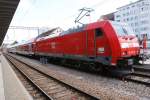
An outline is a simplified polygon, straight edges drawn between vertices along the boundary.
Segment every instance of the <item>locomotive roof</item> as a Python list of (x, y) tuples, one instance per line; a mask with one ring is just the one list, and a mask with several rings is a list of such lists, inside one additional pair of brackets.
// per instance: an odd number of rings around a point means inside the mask
[(83, 31), (86, 26), (86, 24), (85, 24), (81, 26), (77, 26), (76, 28), (72, 27), (74, 28), (69, 28), (69, 29), (61, 33), (60, 36), (73, 33)]
[(30, 39), (30, 40), (19, 43), (13, 45), (9, 45), (8, 48), (15, 47), (21, 45), (32, 43), (35, 39), (34, 38)]
[[(91, 29), (93, 29), (99, 27), (100, 24), (98, 23), (101, 23), (101, 26), (107, 24), (105, 23), (110, 23), (110, 24), (114, 23), (120, 25), (129, 25), (126, 23), (118, 22), (110, 20), (102, 20), (104, 21), (99, 21), (87, 24), (85, 24), (79, 27), (78, 25), (76, 28), (71, 28), (61, 33), (60, 36), (68, 34), (72, 34), (73, 33), (82, 31), (86, 29), (86, 30)], [(85, 27), (86, 27), (86, 28), (85, 29)]]
[(38, 38), (50, 35), (51, 33), (57, 29), (59, 28), (57, 27), (58, 28), (54, 28), (50, 30), (48, 30), (48, 31), (43, 33), (36, 37), (37, 38)]
[(48, 31), (41, 34), (35, 38), (36, 40), (42, 38), (46, 38), (44, 39), (49, 38), (59, 36), (61, 32), (62, 34), (63, 30), (63, 29), (59, 27), (55, 27), (57, 28), (54, 28), (50, 30), (48, 30)]
[[(95, 28), (95, 25), (94, 24), (100, 23), (98, 22), (92, 22), (94, 23), (85, 24), (81, 25), (83, 26), (78, 26), (75, 28), (76, 27), (70, 28), (67, 30), (61, 33), (60, 36), (68, 34), (71, 34), (77, 32), (83, 31), (84, 29), (88, 29), (90, 27), (86, 28), (88, 26), (94, 26)], [(106, 21), (105, 19), (105, 22), (108, 22), (108, 20)]]

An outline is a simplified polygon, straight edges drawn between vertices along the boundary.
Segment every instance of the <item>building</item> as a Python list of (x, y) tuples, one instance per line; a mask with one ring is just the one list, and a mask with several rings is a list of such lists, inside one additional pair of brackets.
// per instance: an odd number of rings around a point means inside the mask
[(103, 19), (106, 20), (114, 20), (114, 13), (108, 13), (110, 14), (102, 15), (99, 20)]
[(117, 10), (114, 15), (115, 17), (115, 21), (121, 22), (125, 22), (129, 24), (132, 28), (134, 32), (139, 38), (142, 38), (143, 34), (147, 34), (147, 38), (150, 39), (150, 0), (141, 0), (134, 2), (119, 8), (117, 8)]

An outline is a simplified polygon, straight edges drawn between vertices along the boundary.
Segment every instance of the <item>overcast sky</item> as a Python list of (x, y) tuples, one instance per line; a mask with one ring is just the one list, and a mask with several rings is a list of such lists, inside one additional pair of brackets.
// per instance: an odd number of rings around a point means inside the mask
[[(90, 20), (86, 18), (85, 19), (83, 22), (87, 23), (88, 22), (93, 22), (97, 20), (100, 16), (108, 13), (115, 12), (117, 8), (138, 0), (21, 0), (11, 23), (10, 26), (22, 26), (47, 27), (61, 27), (64, 29), (66, 29), (75, 25), (74, 22), (75, 19), (79, 13), (78, 9), (85, 7), (92, 8), (95, 10), (91, 14)], [(15, 40), (16, 40), (20, 42), (24, 40), (27, 40), (36, 36), (37, 35), (37, 31), (31, 30), (33, 31), (25, 30), (18, 30), (10, 29), (9, 31), (8, 29), (7, 35), (5, 38), (5, 42), (11, 42)]]

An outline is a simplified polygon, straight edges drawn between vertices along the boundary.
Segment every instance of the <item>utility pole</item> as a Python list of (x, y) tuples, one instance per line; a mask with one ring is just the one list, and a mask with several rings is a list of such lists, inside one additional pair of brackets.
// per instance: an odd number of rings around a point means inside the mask
[(40, 30), (38, 26), (38, 37), (40, 33), (39, 32)]

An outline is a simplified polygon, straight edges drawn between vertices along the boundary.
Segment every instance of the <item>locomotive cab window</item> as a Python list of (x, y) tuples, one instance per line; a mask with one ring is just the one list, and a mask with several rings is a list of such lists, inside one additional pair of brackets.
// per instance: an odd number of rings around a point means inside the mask
[(102, 36), (103, 34), (103, 33), (102, 29), (98, 28), (96, 29), (95, 30), (95, 36), (98, 37)]

